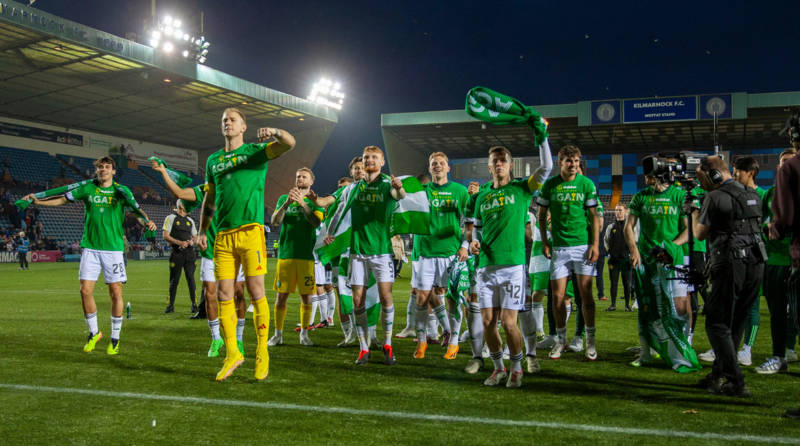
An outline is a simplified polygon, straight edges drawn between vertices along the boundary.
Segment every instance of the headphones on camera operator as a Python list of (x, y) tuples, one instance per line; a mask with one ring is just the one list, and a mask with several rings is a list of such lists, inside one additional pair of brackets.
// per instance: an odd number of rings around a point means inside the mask
[(703, 158), (701, 162), (701, 168), (707, 175), (712, 184), (721, 184), (723, 181), (723, 176), (721, 172), (717, 169), (711, 167), (709, 162), (708, 162), (707, 158)]

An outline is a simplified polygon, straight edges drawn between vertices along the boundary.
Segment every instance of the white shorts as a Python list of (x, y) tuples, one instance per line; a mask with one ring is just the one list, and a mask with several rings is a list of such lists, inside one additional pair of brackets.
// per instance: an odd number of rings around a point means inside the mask
[(352, 296), (352, 291), (349, 283), (349, 279), (345, 276), (338, 275), (337, 278), (339, 294), (347, 296)]
[(417, 270), (418, 260), (415, 260), (411, 261), (411, 279), (410, 284), (411, 288), (415, 288), (417, 273), (418, 275)]
[(563, 247), (553, 248), (550, 269), (550, 276), (552, 280), (568, 277), (573, 272), (578, 275), (591, 276), (596, 276), (596, 265), (588, 263), (585, 258), (586, 253), (588, 249), (588, 245), (578, 245), (580, 246)]
[(126, 282), (127, 278), (124, 260), (124, 253), (121, 251), (109, 251), (84, 248), (81, 253), (81, 257), (79, 271), (79, 280), (97, 281), (99, 275), (102, 270), (106, 284)]
[[(200, 278), (201, 282), (217, 282), (214, 275), (215, 267), (213, 259), (208, 259), (204, 257), (201, 257), (201, 263)], [(245, 282), (244, 272), (241, 264), (239, 270), (236, 282)]]
[(315, 261), (315, 274), (316, 284), (319, 285), (332, 284), (332, 271), (326, 270), (324, 266), (319, 261)]
[[(688, 296), (690, 292), (691, 293), (696, 291), (694, 285), (684, 282), (681, 283), (684, 284), (686, 288), (684, 292), (687, 294), (673, 294), (673, 296)], [(690, 260), (689, 256), (684, 256), (684, 266), (689, 267), (690, 265)], [(680, 289), (676, 291), (681, 291)], [(677, 290), (672, 290), (675, 291)]]
[(350, 254), (350, 270), (349, 272), (350, 286), (367, 286), (370, 272), (372, 273), (378, 283), (387, 282), (394, 282), (394, 268), (392, 254), (367, 255), (357, 254), (356, 255)]
[[(680, 280), (669, 280), (670, 291), (672, 298), (679, 297), (685, 297), (689, 295), (689, 291), (694, 291), (690, 289), (691, 285), (684, 281)], [(670, 278), (677, 276), (677, 272), (673, 271), (668, 272)], [(688, 261), (688, 258), (685, 258), (685, 261)]]
[(476, 291), (478, 295), (481, 308), (500, 308), (518, 311), (523, 309), (525, 298), (525, 291), (524, 286), (525, 282), (523, 265), (514, 265), (512, 266), (490, 266), (479, 268), (476, 272)]
[(413, 265), (411, 286), (417, 290), (430, 291), (433, 287), (446, 288), (448, 284), (448, 269), (455, 259), (455, 255), (447, 257), (439, 258), (420, 257)]

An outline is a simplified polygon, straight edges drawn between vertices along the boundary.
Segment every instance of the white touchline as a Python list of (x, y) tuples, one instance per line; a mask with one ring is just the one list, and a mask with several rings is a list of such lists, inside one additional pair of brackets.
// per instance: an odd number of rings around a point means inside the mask
[(82, 389), (0, 383), (0, 389), (60, 393), (145, 400), (242, 407), (281, 410), (356, 415), (365, 415), (391, 418), (458, 423), (474, 423), (492, 425), (597, 432), (628, 435), (642, 435), (666, 437), (672, 437), (739, 442), (743, 441), (784, 444), (800, 444), (800, 438), (759, 436), (738, 434), (723, 434), (707, 432), (694, 432), (593, 425), (537, 421), (533, 420), (513, 420), (489, 418), (456, 416), (356, 409), (341, 407), (324, 407), (283, 403), (217, 399), (193, 397)]

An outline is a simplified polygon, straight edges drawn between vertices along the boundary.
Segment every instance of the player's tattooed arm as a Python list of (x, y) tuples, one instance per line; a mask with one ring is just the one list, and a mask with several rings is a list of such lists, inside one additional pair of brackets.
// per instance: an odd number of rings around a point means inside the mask
[(316, 194), (313, 190), (309, 190), (308, 194), (305, 196), (316, 206), (324, 209), (326, 208), (335, 202), (336, 198), (332, 195), (321, 197)]
[(207, 183), (206, 192), (201, 208), (201, 218), (200, 222), (201, 230), (200, 232), (205, 233), (208, 229), (214, 216), (216, 210), (215, 205), (215, 201), (216, 191), (214, 183)]
[(266, 146), (265, 150), (267, 155), (267, 158), (271, 160), (277, 158), (292, 149), (296, 143), (295, 138), (288, 132), (284, 130), (275, 128), (266, 127), (258, 129), (258, 142), (265, 142), (271, 138), (275, 140)]
[(287, 198), (281, 205), (277, 207), (272, 216), (271, 219), (272, 224), (276, 226), (280, 226), (285, 216), (285, 213), (289, 206), (292, 202), (291, 198)]
[(215, 205), (215, 194), (216, 196), (215, 185), (212, 183), (207, 183), (205, 196), (201, 208), (201, 218), (200, 222), (201, 230), (197, 240), (197, 245), (201, 250), (205, 250), (208, 244), (207, 235), (207, 231), (210, 226), (216, 210)]
[(293, 201), (297, 203), (301, 209), (306, 220), (314, 227), (318, 227), (321, 223), (321, 219), (317, 216), (312, 208), (306, 202), (304, 193), (300, 189), (296, 188), (292, 188), (289, 193), (289, 201)]

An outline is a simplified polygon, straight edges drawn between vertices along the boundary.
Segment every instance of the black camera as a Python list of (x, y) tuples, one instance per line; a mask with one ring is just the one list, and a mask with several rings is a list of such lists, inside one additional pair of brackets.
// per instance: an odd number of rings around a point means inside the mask
[(642, 161), (643, 173), (648, 176), (653, 176), (664, 182), (671, 183), (678, 181), (684, 183), (695, 183), (697, 178), (696, 169), (702, 162), (706, 155), (689, 152), (678, 152), (676, 153), (661, 153), (645, 157)]
[(800, 109), (794, 108), (792, 111), (792, 115), (789, 116), (783, 129), (782, 128), (778, 135), (786, 135), (789, 137), (790, 143), (800, 142)]

